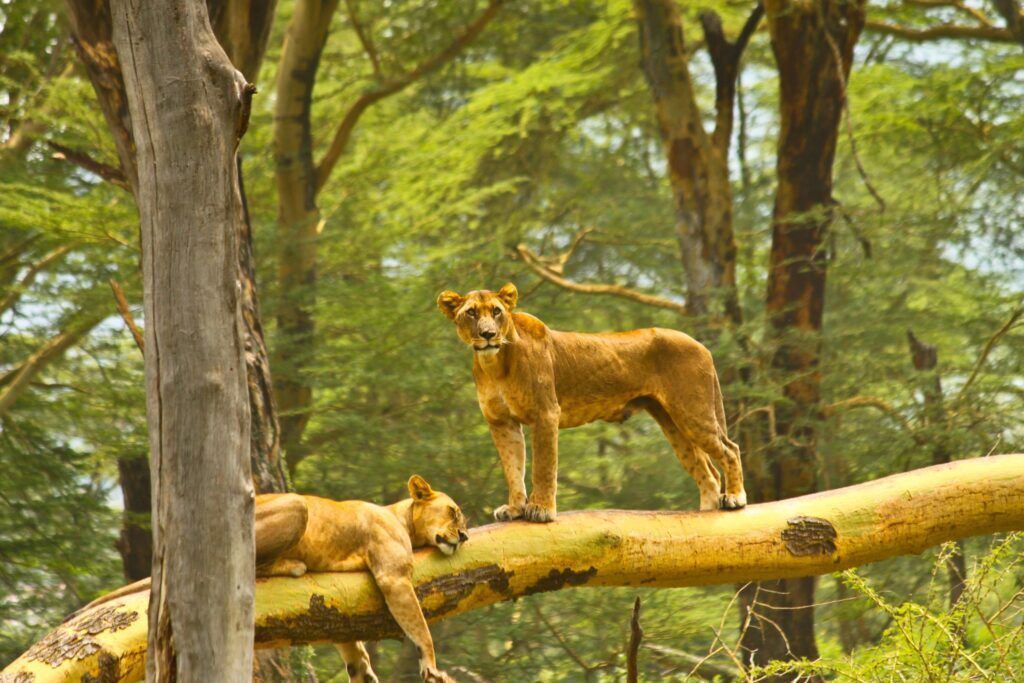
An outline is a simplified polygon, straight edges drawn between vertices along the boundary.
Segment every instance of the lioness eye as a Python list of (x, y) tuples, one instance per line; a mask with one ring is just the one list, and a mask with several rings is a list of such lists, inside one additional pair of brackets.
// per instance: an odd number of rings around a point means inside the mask
[(477, 317), (477, 313), (476, 309), (469, 309), (466, 314), (470, 316), (470, 317), (475, 318)]
[(495, 307), (493, 311), (493, 315), (496, 317), (500, 316), (502, 312), (501, 308), (497, 307)]

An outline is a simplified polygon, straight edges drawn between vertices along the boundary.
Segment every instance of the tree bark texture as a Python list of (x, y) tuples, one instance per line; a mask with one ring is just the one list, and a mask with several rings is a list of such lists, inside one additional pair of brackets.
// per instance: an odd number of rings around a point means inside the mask
[(130, 113), (119, 58), (113, 42), (110, 4), (109, 0), (66, 0), (73, 41), (93, 87), (116, 148), (123, 173), (134, 195), (137, 185), (136, 154)]
[[(820, 416), (820, 339), (827, 269), (825, 239), (832, 217), (832, 170), (853, 50), (865, 21), (865, 0), (824, 0), (820, 2), (766, 0), (766, 15), (780, 82), (780, 127), (777, 156), (777, 187), (773, 216), (766, 308), (770, 335), (777, 345), (770, 364), (784, 379), (784, 399), (775, 405), (775, 426), (779, 438), (767, 466), (771, 475), (751, 492), (761, 500), (785, 499), (817, 490), (815, 424)], [(757, 665), (776, 659), (818, 658), (814, 634), (814, 578), (801, 578), (748, 587), (742, 603), (753, 626), (747, 629), (741, 646)]]
[(132, 121), (139, 173), (136, 196), (141, 218), (145, 315), (147, 404), (153, 481), (153, 590), (150, 600), (147, 678), (152, 681), (242, 681), (251, 678), (254, 561), (253, 490), (249, 459), (249, 415), (239, 288), (238, 239), (241, 208), (235, 150), (246, 125), (251, 88), (231, 64), (212, 32), (205, 3), (196, 0), (162, 3), (112, 1), (113, 38), (121, 63)]
[[(956, 538), (1024, 528), (1024, 453), (962, 460), (905, 473), (846, 488), (729, 511), (703, 512), (586, 511), (562, 513), (552, 524), (498, 523), (471, 530), (469, 541), (451, 558), (426, 549), (415, 552), (413, 580), (427, 619), (433, 621), (522, 596), (580, 586), (642, 586), (665, 587), (722, 584), (829, 573), (899, 555), (919, 553), (930, 546)], [(337, 642), (397, 637), (401, 634), (368, 572), (308, 574), (299, 578), (261, 579), (257, 587), (256, 647), (271, 647), (310, 642)], [(35, 674), (34, 683), (46, 683), (103, 671), (110, 681), (132, 681), (141, 676), (146, 643), (143, 619), (148, 597), (144, 591), (105, 602), (61, 625), (5, 669), (3, 675)]]
[(232, 63), (241, 72), (248, 82), (255, 83), (265, 52), (277, 4), (277, 0), (207, 0), (207, 6), (214, 33)]
[[(742, 321), (736, 291), (736, 247), (732, 222), (733, 201), (729, 177), (728, 160), (739, 59), (746, 42), (763, 15), (759, 4), (736, 43), (725, 40), (720, 19), (714, 12), (703, 12), (701, 19), (716, 78), (715, 125), (712, 134), (705, 130), (691, 79), (683, 26), (677, 3), (673, 0), (634, 0), (640, 40), (641, 64), (654, 101), (659, 130), (664, 144), (676, 216), (676, 235), (686, 279), (687, 307), (692, 314), (702, 315), (721, 310), (734, 324)], [(716, 297), (725, 306), (714, 306)]]

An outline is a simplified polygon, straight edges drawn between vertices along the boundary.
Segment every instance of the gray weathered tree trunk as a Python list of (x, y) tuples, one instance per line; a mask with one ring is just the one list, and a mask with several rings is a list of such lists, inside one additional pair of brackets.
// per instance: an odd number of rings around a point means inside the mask
[(147, 679), (153, 681), (244, 681), (252, 676), (254, 554), (253, 493), (249, 459), (249, 416), (240, 302), (237, 241), (242, 213), (237, 179), (236, 146), (245, 126), (250, 91), (213, 36), (205, 3), (199, 0), (147, 3), (115, 0), (111, 3), (114, 41), (122, 67), (138, 162), (137, 198), (141, 222), (146, 330), (147, 405), (153, 478), (154, 552)]

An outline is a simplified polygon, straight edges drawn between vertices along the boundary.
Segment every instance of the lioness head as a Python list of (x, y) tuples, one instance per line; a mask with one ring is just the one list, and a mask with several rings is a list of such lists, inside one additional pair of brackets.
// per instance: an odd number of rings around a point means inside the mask
[(412, 500), (411, 517), (413, 527), (410, 531), (414, 540), (418, 539), (439, 549), (447, 555), (453, 554), (458, 548), (460, 544), (468, 540), (466, 521), (459, 506), (446, 494), (433, 490), (425, 480), (418, 475), (414, 475), (409, 479), (408, 486)]
[(453, 291), (447, 290), (441, 293), (437, 299), (438, 308), (451, 320), (455, 323), (459, 337), (477, 353), (484, 355), (492, 355), (498, 353), (502, 344), (511, 343), (509, 338), (514, 328), (511, 315), (517, 303), (518, 294), (515, 286), (509, 282), (497, 292), (485, 290), (472, 291), (464, 297)]

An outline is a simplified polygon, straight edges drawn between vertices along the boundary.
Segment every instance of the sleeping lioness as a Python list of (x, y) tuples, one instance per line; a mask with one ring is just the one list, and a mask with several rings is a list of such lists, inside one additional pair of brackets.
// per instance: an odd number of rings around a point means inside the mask
[[(255, 520), (256, 576), (300, 576), (307, 572), (371, 571), (394, 619), (419, 650), (421, 677), (431, 683), (454, 683), (448, 675), (437, 669), (431, 635), (416, 596), (412, 580), (412, 548), (434, 546), (449, 556), (468, 538), (466, 521), (458, 505), (444, 493), (434, 491), (422, 477), (413, 474), (408, 483), (411, 498), (384, 507), (361, 501), (336, 501), (293, 493), (256, 495)], [(360, 641), (338, 644), (352, 683), (370, 683), (378, 680), (372, 668), (367, 651)], [(149, 587), (150, 579), (144, 579), (99, 598), (84, 609)]]
[[(554, 331), (530, 314), (516, 313), (517, 289), (509, 283), (496, 292), (475, 290), (464, 297), (452, 291), (441, 292), (436, 302), (441, 311), (455, 323), (459, 338), (474, 350), (473, 370), (479, 403), (500, 456), (509, 491), (508, 503), (493, 511), (499, 522), (522, 518), (535, 522), (551, 522), (556, 517), (557, 430), (600, 420), (620, 422), (639, 409), (648, 411), (661, 427), (683, 466), (698, 483), (701, 510), (742, 508), (746, 505), (739, 448), (728, 436), (719, 382), (709, 350), (686, 334), (668, 329), (652, 328), (619, 333), (589, 334)], [(532, 427), (532, 491), (528, 499), (525, 484), (525, 447), (522, 424)], [(725, 470), (725, 491), (722, 495), (719, 474), (710, 462), (709, 455)]]

